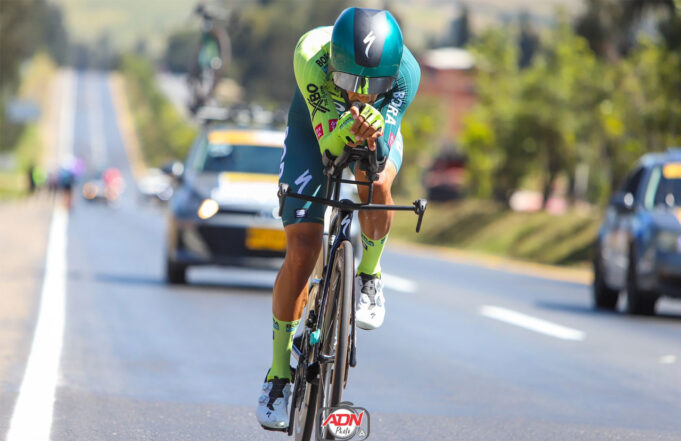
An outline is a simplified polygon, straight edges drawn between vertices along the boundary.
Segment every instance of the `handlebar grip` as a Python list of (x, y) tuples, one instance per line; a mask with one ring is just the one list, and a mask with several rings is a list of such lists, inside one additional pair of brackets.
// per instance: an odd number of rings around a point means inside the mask
[(427, 200), (423, 199), (420, 199), (414, 202), (415, 210), (415, 211), (418, 215), (418, 219), (416, 228), (416, 232), (419, 233), (420, 231), (421, 226), (423, 217), (427, 207)]

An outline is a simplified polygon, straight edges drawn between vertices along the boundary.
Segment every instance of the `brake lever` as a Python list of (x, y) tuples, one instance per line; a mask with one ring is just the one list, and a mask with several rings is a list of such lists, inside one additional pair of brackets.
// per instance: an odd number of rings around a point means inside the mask
[(279, 201), (279, 210), (278, 214), (280, 218), (282, 217), (285, 204), (286, 197), (289, 192), (289, 185), (286, 183), (279, 183), (279, 188), (277, 194)]
[(427, 200), (423, 199), (419, 199), (413, 203), (415, 213), (418, 214), (418, 219), (416, 228), (416, 232), (419, 233), (420, 231), (421, 226), (423, 217), (427, 207)]

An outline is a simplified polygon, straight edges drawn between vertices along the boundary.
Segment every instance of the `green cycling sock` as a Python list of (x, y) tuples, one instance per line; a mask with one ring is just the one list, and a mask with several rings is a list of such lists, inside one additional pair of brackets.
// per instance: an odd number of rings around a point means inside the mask
[(273, 356), (271, 368), (267, 376), (267, 381), (271, 380), (276, 377), (280, 379), (287, 379), (291, 380), (290, 363), (290, 358), (292, 347), (292, 341), (296, 330), (301, 320), (289, 322), (278, 320), (273, 314)]
[(359, 274), (374, 275), (381, 272), (380, 259), (383, 252), (388, 235), (382, 238), (373, 240), (369, 238), (362, 232), (361, 236), (363, 248), (364, 249), (361, 261), (356, 272)]

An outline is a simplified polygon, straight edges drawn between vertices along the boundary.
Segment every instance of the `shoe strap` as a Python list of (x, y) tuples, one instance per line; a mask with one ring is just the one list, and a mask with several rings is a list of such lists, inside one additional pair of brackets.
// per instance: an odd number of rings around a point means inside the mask
[(286, 379), (281, 380), (281, 379), (276, 378), (271, 380), (272, 388), (269, 394), (269, 398), (267, 406), (270, 410), (274, 410), (273, 405), (277, 398), (284, 398), (284, 389), (286, 385), (290, 382)]

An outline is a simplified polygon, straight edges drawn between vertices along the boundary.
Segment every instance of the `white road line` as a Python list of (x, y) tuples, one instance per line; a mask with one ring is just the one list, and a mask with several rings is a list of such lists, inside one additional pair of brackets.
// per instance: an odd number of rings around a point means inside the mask
[(515, 311), (499, 307), (485, 305), (480, 308), (480, 313), (484, 316), (517, 326), (546, 335), (565, 340), (579, 341), (584, 340), (586, 335), (584, 332), (520, 313)]
[[(61, 205), (56, 205), (50, 227), (46, 257), (46, 270), (41, 292), (39, 312), (27, 365), (9, 426), (6, 441), (49, 441), (52, 423), (54, 405), (63, 340), (64, 327), (67, 265), (66, 256), (68, 213)], [(62, 159), (72, 151), (73, 134), (62, 133), (73, 131), (74, 111), (73, 76), (70, 72), (63, 75), (62, 117), (60, 121), (71, 125), (61, 126), (59, 154)], [(71, 142), (66, 146), (61, 142)]]
[(416, 283), (410, 280), (393, 275), (382, 272), (381, 277), (386, 288), (389, 288), (398, 291), (406, 293), (412, 293), (416, 292)]
[(676, 363), (677, 359), (678, 358), (674, 355), (666, 355), (659, 358), (659, 363), (664, 364), (672, 364)]
[(91, 142), (90, 143), (92, 158), (92, 163), (99, 172), (103, 168), (107, 161), (105, 138), (103, 133), (104, 127), (102, 113), (102, 104), (101, 95), (99, 91), (97, 79), (92, 73), (88, 77), (89, 88), (87, 87), (88, 100), (89, 128)]
[(60, 165), (72, 155), (73, 149), (75, 112), (74, 108), (75, 104), (75, 93), (74, 89), (75, 79), (75, 74), (71, 71), (65, 71), (62, 75), (62, 104), (60, 114), (59, 133), (57, 155), (58, 164)]

